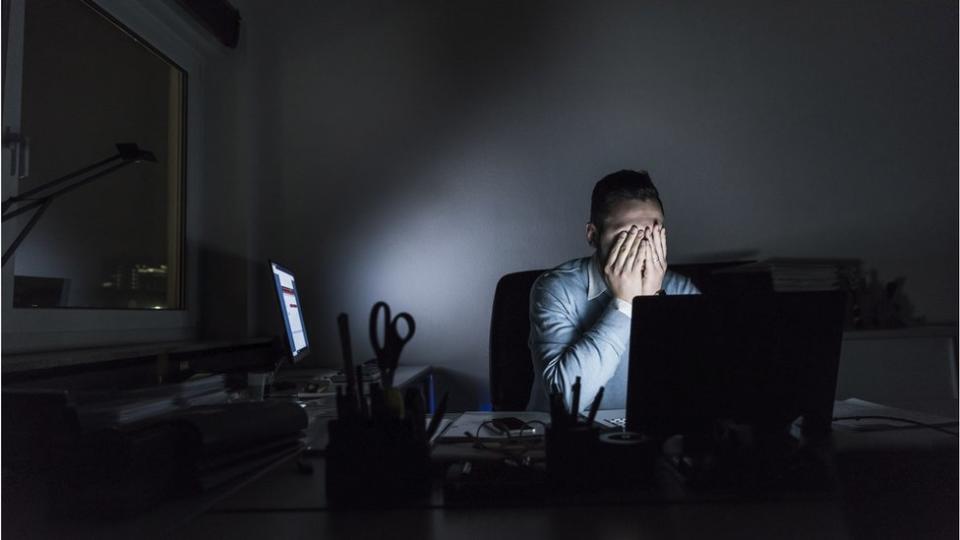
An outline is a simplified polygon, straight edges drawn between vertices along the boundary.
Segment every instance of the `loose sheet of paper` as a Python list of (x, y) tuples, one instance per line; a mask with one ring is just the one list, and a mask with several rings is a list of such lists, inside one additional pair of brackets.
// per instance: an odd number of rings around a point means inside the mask
[[(936, 426), (949, 428), (957, 426), (957, 420), (935, 415), (890, 407), (857, 398), (849, 398), (845, 400), (835, 402), (833, 413), (833, 417), (882, 416), (902, 418)], [(886, 419), (863, 419), (859, 420), (842, 420), (833, 422), (834, 427), (855, 431), (874, 431), (898, 429), (917, 427), (916, 424)]]
[(500, 440), (507, 436), (489, 427), (480, 427), (485, 423), (497, 418), (514, 417), (528, 423), (533, 422), (532, 426), (536, 429), (530, 431), (529, 435), (543, 436), (544, 432), (544, 425), (549, 425), (550, 419), (549, 413), (524, 411), (500, 411), (496, 412), (470, 411), (462, 414), (449, 426), (440, 438), (441, 441), (468, 441), (477, 436), (482, 440)]

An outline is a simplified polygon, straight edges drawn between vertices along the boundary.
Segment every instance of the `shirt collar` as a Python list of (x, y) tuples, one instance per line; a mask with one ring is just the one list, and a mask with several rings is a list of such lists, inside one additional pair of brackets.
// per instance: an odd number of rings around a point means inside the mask
[(588, 276), (588, 284), (587, 299), (590, 301), (602, 295), (607, 289), (606, 283), (599, 269), (596, 255), (590, 257)]

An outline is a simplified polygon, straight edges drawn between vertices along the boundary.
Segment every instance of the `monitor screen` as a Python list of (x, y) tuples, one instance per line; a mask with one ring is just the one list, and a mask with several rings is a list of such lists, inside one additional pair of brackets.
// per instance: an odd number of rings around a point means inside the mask
[(297, 362), (306, 356), (309, 351), (309, 347), (295, 279), (290, 271), (271, 261), (270, 263), (274, 282), (279, 303), (292, 362)]

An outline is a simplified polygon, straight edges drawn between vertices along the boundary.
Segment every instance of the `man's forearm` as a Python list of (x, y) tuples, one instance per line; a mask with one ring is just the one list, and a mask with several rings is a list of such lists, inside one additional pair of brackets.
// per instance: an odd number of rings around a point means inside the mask
[(618, 308), (618, 303), (612, 299), (592, 328), (581, 334), (575, 331), (565, 332), (563, 328), (550, 328), (545, 332), (539, 332), (542, 328), (534, 327), (537, 334), (532, 341), (534, 356), (538, 368), (537, 375), (542, 377), (547, 393), (555, 383), (563, 393), (567, 404), (573, 403), (571, 389), (576, 377), (581, 377), (581, 404), (586, 408), (600, 387), (605, 385), (616, 371), (620, 359), (629, 345), (630, 318)]

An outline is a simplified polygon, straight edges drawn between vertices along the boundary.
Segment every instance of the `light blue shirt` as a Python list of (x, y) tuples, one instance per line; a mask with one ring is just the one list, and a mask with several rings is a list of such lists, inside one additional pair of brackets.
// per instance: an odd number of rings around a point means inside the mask
[[(548, 389), (556, 383), (564, 393), (567, 407), (573, 402), (571, 388), (577, 377), (581, 378), (580, 409), (588, 409), (601, 385), (604, 389), (601, 409), (625, 409), (631, 321), (630, 304), (613, 297), (607, 288), (594, 256), (572, 260), (544, 273), (535, 281), (530, 294), (530, 334), (528, 342), (533, 358), (534, 380), (527, 410), (549, 411)], [(662, 287), (667, 295), (700, 294), (689, 278), (667, 270)]]

